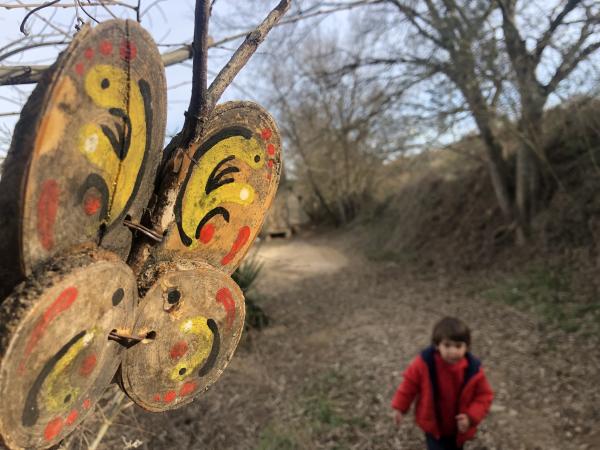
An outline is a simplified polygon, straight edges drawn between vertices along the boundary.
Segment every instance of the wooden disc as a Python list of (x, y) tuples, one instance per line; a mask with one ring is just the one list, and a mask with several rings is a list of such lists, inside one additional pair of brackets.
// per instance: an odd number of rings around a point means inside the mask
[(185, 157), (183, 163), (189, 165), (188, 170), (182, 170), (183, 184), (175, 205), (175, 223), (171, 225), (164, 244), (159, 249), (167, 258), (176, 256), (191, 260), (205, 262), (229, 274), (233, 273), (250, 247), (260, 228), (277, 189), (281, 168), (281, 143), (279, 133), (271, 116), (258, 105), (248, 102), (230, 102), (217, 107), (209, 123), (203, 140), (188, 152), (198, 164)]
[(245, 306), (242, 292), (229, 276), (209, 266), (205, 266), (191, 270), (171, 272), (163, 275), (140, 303), (134, 333), (145, 336), (154, 333), (154, 341), (147, 340), (126, 350), (121, 369), (122, 387), (135, 403), (147, 410), (156, 412), (174, 409), (190, 402), (219, 378), (232, 356), (241, 336), (244, 324)]
[(166, 95), (164, 71), (160, 56), (152, 39), (135, 21), (106, 21), (94, 28), (86, 27), (76, 35), (72, 42), (37, 86), (22, 112), (4, 167), (0, 188), (0, 253), (14, 255), (18, 258), (1, 263), (0, 271), (11, 272), (15, 266), (21, 279), (49, 257), (84, 242), (95, 242), (125, 258), (130, 250), (131, 232), (121, 223), (126, 216), (137, 222), (147, 206), (162, 153), (166, 116)]
[(57, 443), (73, 430), (93, 408), (94, 404), (113, 378), (120, 362), (122, 346), (107, 338), (112, 329), (131, 331), (137, 295), (135, 280), (130, 268), (115, 256), (112, 260), (99, 260), (86, 256), (74, 258), (66, 265), (59, 263), (60, 269), (57, 273), (56, 268), (40, 277), (29, 279), (17, 288), (14, 293), (3, 302), (0, 313), (0, 395), (3, 405), (0, 414), (0, 436), (9, 448), (45, 448)]

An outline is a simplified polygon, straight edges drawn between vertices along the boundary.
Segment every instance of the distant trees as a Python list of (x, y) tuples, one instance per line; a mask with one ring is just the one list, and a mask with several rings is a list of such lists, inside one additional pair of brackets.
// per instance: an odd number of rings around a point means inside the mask
[(271, 71), (271, 102), (279, 118), (281, 130), (287, 138), (286, 146), (288, 165), (297, 180), (308, 213), (315, 219), (324, 219), (339, 225), (351, 221), (368, 202), (381, 179), (384, 160), (402, 149), (407, 129), (398, 120), (395, 102), (402, 93), (402, 89), (385, 84), (382, 79), (373, 78), (359, 67), (337, 75), (335, 70), (349, 61), (335, 39), (320, 36), (307, 40), (284, 64), (279, 57), (277, 68)]
[[(546, 103), (600, 47), (600, 4), (592, 0), (559, 0), (554, 2), (505, 0), (383, 0), (375, 2), (365, 0), (364, 26), (355, 35), (362, 40), (368, 40), (370, 52), (355, 52), (353, 62), (344, 64), (343, 69), (350, 74), (358, 68), (371, 68), (371, 75), (390, 80), (390, 74), (405, 84), (419, 88), (420, 104), (415, 109), (433, 109), (442, 123), (467, 112), (475, 123), (485, 145), (487, 165), (499, 206), (511, 227), (515, 228), (519, 242), (527, 241), (530, 224), (547, 170), (546, 158), (540, 145), (541, 121)], [(515, 122), (520, 144), (517, 154), (515, 172), (511, 173), (498, 132), (498, 121), (507, 115)], [(336, 2), (341, 6), (349, 1)]]

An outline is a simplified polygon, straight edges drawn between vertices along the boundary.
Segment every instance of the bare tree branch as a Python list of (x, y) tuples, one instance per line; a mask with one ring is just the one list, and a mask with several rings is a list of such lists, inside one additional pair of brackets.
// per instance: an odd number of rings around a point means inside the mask
[(192, 140), (198, 138), (201, 134), (205, 121), (209, 114), (207, 102), (207, 73), (208, 51), (208, 24), (211, 5), (209, 0), (197, 0), (196, 4), (195, 15), (194, 37), (192, 47), (193, 58), (192, 81), (192, 89), (189, 106), (186, 114), (186, 118), (182, 132), (182, 140), (181, 145), (185, 147)]
[(539, 62), (541, 59), (542, 54), (549, 43), (556, 30), (560, 25), (564, 23), (564, 20), (567, 15), (576, 8), (577, 5), (581, 3), (581, 0), (568, 0), (561, 12), (552, 20), (548, 28), (540, 38), (538, 39), (534, 53), (536, 61)]
[(252, 55), (271, 29), (287, 11), (291, 4), (291, 0), (281, 0), (279, 4), (274, 8), (260, 25), (254, 31), (249, 34), (238, 49), (212, 82), (208, 90), (207, 101), (209, 106), (209, 110), (212, 110), (226, 88)]

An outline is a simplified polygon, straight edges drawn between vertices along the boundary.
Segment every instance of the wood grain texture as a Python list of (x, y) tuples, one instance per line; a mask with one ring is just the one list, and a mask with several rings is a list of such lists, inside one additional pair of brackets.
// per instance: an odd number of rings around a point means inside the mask
[(126, 215), (138, 222), (152, 192), (163, 143), (166, 118), (166, 95), (164, 71), (156, 46), (149, 35), (135, 22), (115, 20), (102, 23), (94, 28), (86, 27), (80, 32), (35, 89), (21, 115), (6, 161), (0, 186), (0, 209), (4, 213), (0, 223), (0, 253), (11, 256), (0, 263), (1, 284), (7, 289), (53, 255), (84, 242), (94, 242), (126, 258), (131, 244), (131, 232), (121, 224)]
[(182, 258), (207, 263), (229, 274), (235, 271), (257, 235), (276, 192), (281, 172), (281, 142), (279, 132), (271, 116), (260, 106), (250, 102), (229, 102), (217, 107), (206, 127), (203, 138), (184, 153), (181, 162), (180, 178), (181, 188), (174, 206), (174, 223), (161, 224), (168, 229), (164, 243), (156, 248), (157, 260)]
[(202, 265), (192, 270), (176, 270), (163, 274), (153, 288), (149, 290), (140, 303), (134, 331), (136, 335), (154, 334), (154, 339), (149, 339), (128, 349), (124, 356), (120, 373), (122, 387), (135, 403), (147, 410), (158, 412), (177, 408), (190, 402), (204, 391), (219, 378), (232, 356), (241, 336), (244, 324), (245, 306), (242, 292), (229, 276), (209, 266)]
[(8, 448), (47, 448), (57, 443), (74, 429), (93, 408), (94, 404), (111, 381), (118, 367), (123, 347), (107, 338), (112, 329), (130, 332), (132, 328), (134, 309), (137, 299), (135, 280), (130, 268), (115, 255), (107, 252), (89, 251), (53, 260), (46, 269), (25, 281), (4, 301), (0, 310), (0, 396), (4, 404), (0, 415), (0, 435)]

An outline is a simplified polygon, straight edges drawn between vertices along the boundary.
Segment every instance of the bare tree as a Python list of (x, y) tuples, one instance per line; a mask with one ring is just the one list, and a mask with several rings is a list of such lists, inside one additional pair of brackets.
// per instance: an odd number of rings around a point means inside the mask
[[(562, 87), (583, 63), (587, 62), (600, 46), (600, 5), (590, 0), (560, 0), (549, 6), (546, 2), (518, 2), (514, 0), (382, 0), (370, 5), (363, 17), (364, 26), (357, 35), (370, 40), (371, 54), (357, 54), (353, 63), (345, 66), (342, 70), (353, 70), (357, 67), (370, 67), (386, 76), (390, 73), (414, 82), (421, 104), (436, 110), (443, 120), (468, 111), (485, 144), (487, 165), (499, 206), (511, 228), (516, 228), (518, 241), (523, 243), (527, 238), (535, 200), (539, 194), (544, 156), (539, 144), (543, 112), (549, 98)], [(517, 121), (518, 135), (522, 143), (518, 152), (515, 176), (511, 174), (498, 132), (498, 123), (505, 115)], [(463, 101), (457, 103), (456, 95), (451, 92), (456, 92)], [(451, 99), (450, 105), (438, 99)]]
[(304, 41), (302, 49), (272, 72), (271, 82), (273, 87), (271, 96), (274, 108), (280, 117), (280, 122), (284, 136), (287, 140), (287, 149), (293, 161), (292, 166), (293, 175), (303, 191), (303, 197), (308, 204), (314, 199), (314, 207), (308, 207), (313, 216), (319, 215), (336, 224), (348, 223), (372, 198), (382, 175), (383, 161), (403, 149), (405, 129), (397, 126), (399, 120), (396, 103), (403, 90), (399, 86), (395, 93), (380, 80), (372, 78), (359, 67), (340, 76), (330, 74), (335, 68), (345, 63), (343, 52), (332, 37), (316, 36)]

